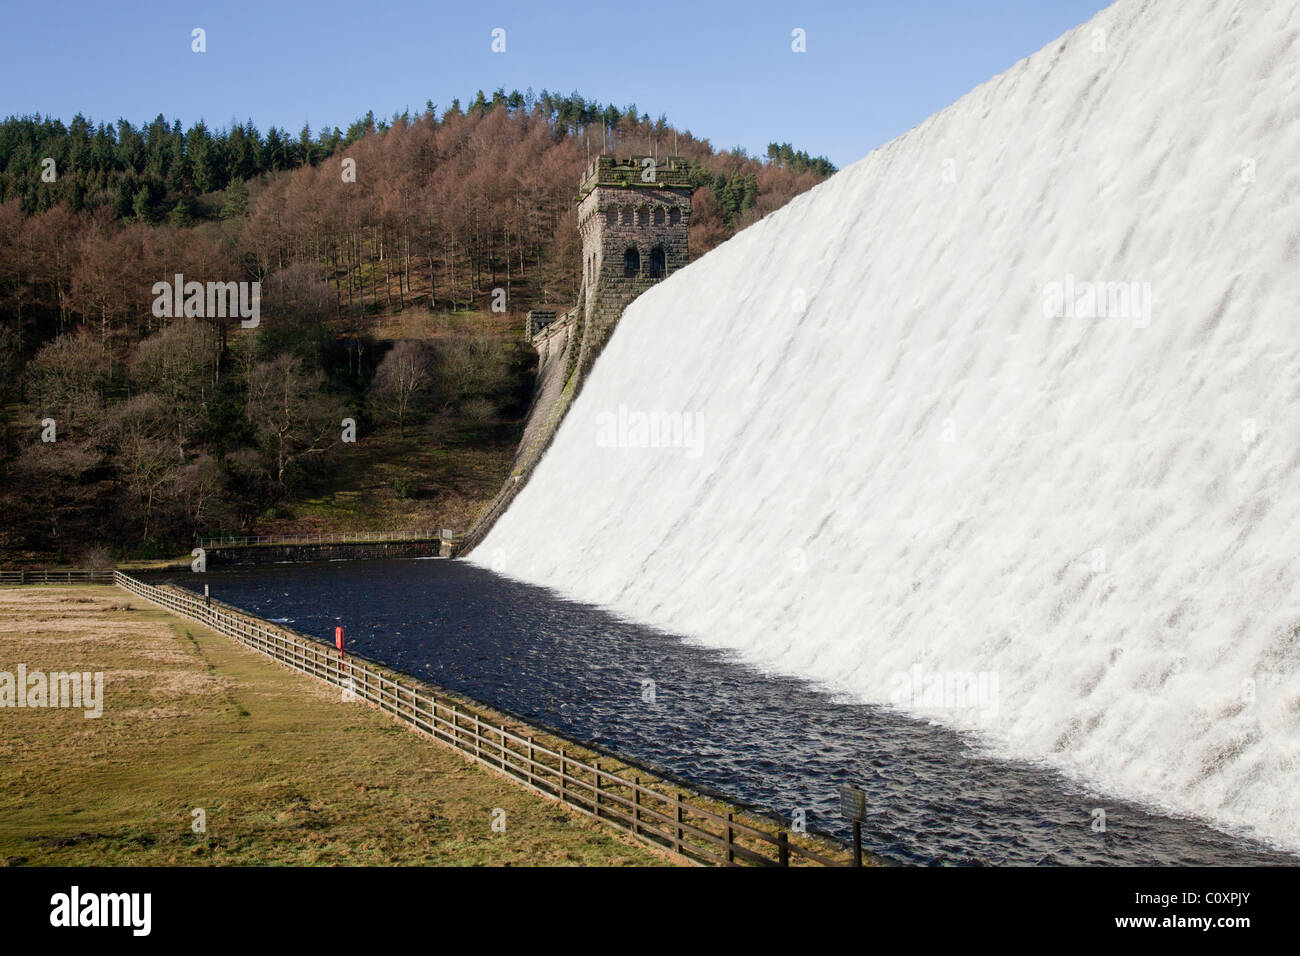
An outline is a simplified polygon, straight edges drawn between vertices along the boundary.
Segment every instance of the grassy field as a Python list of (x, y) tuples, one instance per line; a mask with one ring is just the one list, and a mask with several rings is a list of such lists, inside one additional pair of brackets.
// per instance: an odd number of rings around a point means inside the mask
[[(469, 763), (457, 753), (399, 727), (385, 716), (197, 625), (172, 617), (113, 587), (0, 588), (0, 671), (103, 671), (103, 716), (87, 720), (80, 709), (0, 709), (0, 863), (9, 865), (282, 864), (331, 865), (664, 865), (671, 859), (584, 819)], [(193, 833), (194, 809), (205, 812), (207, 833)], [(505, 832), (493, 832), (495, 810), (504, 810)]]

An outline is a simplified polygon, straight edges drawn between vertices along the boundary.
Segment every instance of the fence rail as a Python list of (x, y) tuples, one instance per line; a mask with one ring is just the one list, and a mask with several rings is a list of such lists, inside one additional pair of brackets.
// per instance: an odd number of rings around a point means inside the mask
[(412, 541), (435, 541), (447, 537), (444, 532), (433, 530), (401, 531), (347, 532), (318, 534), (268, 536), (222, 536), (199, 539), (198, 546), (206, 549), (226, 547), (256, 547), (260, 546), (377, 543)]
[(0, 570), (0, 585), (99, 583), (114, 583), (115, 572), (111, 569), (98, 570), (86, 569), (42, 570), (21, 569), (23, 570)]
[(179, 588), (152, 586), (121, 572), (114, 572), (114, 582), (131, 593), (232, 638), (292, 668), (334, 685), (443, 743), (448, 744), (479, 763), (584, 814), (624, 830), (643, 841), (702, 863), (718, 865), (847, 865), (840, 861), (790, 839), (785, 831), (775, 833), (690, 801), (679, 792), (667, 793), (642, 782), (641, 778), (602, 769), (601, 763), (572, 756), (562, 744), (545, 745), (526, 729), (512, 729), (498, 720), (488, 719), (468, 705), (391, 679), (360, 659), (342, 660), (328, 646), (294, 636), (247, 615), (208, 602)]

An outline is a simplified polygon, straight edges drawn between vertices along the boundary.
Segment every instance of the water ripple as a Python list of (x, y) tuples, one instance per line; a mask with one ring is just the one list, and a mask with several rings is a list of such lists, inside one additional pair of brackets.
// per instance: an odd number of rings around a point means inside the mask
[[(297, 564), (208, 573), (213, 596), (262, 616), (290, 620), (298, 630), (332, 643), (334, 625), (344, 624), (350, 649), (582, 741), (599, 745), (788, 821), (801, 808), (810, 827), (846, 840), (850, 830), (837, 813), (840, 782), (856, 782), (865, 790), (871, 813), (862, 830), (868, 850), (905, 863), (954, 865), (1171, 864), (1295, 864), (1300, 860), (1193, 820), (1164, 815), (1080, 788), (1053, 771), (979, 755), (958, 733), (880, 708), (838, 700), (798, 680), (759, 673), (721, 654), (461, 562), (423, 561)], [(1106, 832), (1092, 832), (1092, 811), (1106, 810)], [(172, 575), (173, 583), (195, 588), (193, 576)]]

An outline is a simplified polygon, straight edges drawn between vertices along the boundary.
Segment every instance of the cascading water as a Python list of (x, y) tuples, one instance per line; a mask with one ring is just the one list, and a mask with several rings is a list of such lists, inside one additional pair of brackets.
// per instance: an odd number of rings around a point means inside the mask
[(629, 307), (533, 477), (471, 558), (509, 575), (740, 655), (759, 667), (812, 679), (854, 700), (889, 704), (967, 731), (995, 753), (1043, 761), (1111, 791), (1300, 848), (1300, 557), (1300, 165), (1300, 8), (1288, 0), (1121, 2), (653, 288)]

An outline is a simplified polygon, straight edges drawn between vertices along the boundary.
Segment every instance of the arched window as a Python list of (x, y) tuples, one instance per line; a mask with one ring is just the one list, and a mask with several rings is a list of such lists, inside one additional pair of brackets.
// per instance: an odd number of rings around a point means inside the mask
[(613, 226), (617, 225), (618, 219), (618, 210), (616, 206), (611, 206), (606, 211), (606, 226)]
[(651, 278), (660, 278), (664, 277), (666, 269), (666, 264), (665, 251), (663, 245), (657, 245), (650, 251), (649, 270), (649, 274)]
[(640, 258), (638, 250), (634, 247), (628, 247), (625, 252), (624, 259), (624, 277), (637, 277), (640, 272)]
[(670, 212), (669, 217), (670, 224), (676, 225), (680, 222), (681, 216), (681, 212), (679, 207), (673, 207)]
[(654, 214), (654, 224), (661, 227), (665, 221), (665, 211), (663, 207), (656, 207)]
[(643, 207), (638, 210), (638, 225), (643, 226), (649, 226), (649, 212), (648, 208)]

